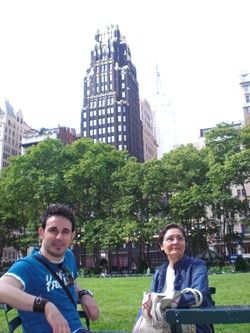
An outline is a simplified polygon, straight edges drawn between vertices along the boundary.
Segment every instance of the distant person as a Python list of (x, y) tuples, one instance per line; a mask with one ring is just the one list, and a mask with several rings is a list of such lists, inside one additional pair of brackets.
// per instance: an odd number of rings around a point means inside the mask
[[(209, 292), (207, 268), (202, 260), (189, 257), (184, 254), (186, 245), (186, 237), (184, 229), (178, 223), (170, 223), (160, 233), (158, 240), (158, 243), (161, 250), (166, 256), (167, 261), (160, 266), (154, 274), (151, 286), (151, 292), (162, 293), (166, 293), (167, 297), (171, 299), (173, 296), (174, 291), (181, 291), (186, 288), (190, 288), (199, 290), (203, 297), (202, 307), (208, 307), (213, 305), (213, 303)], [(182, 295), (178, 303), (177, 308), (186, 308), (195, 304), (195, 300), (194, 295), (190, 292), (189, 292)], [(196, 333), (212, 333), (214, 328), (210, 325), (196, 325)], [(138, 315), (138, 319), (141, 312), (141, 310)]]
[[(61, 204), (51, 204), (44, 212), (41, 219), (42, 223), (38, 230), (39, 237), (42, 241), (41, 247), (39, 251), (14, 263), (7, 273), (4, 274), (0, 280), (0, 303), (6, 303), (12, 307), (18, 309), (21, 318), (24, 333), (80, 333), (89, 332), (82, 325), (76, 308), (77, 300), (81, 301), (81, 305), (89, 319), (93, 320), (97, 320), (99, 316), (99, 309), (90, 291), (82, 289), (76, 282), (77, 274), (76, 262), (72, 252), (68, 249), (75, 236), (75, 227), (74, 214), (68, 206)], [(64, 284), (71, 296), (70, 298), (61, 285)], [(46, 268), (43, 263), (38, 260), (45, 262), (53, 272)], [(54, 273), (60, 278), (59, 283)]]

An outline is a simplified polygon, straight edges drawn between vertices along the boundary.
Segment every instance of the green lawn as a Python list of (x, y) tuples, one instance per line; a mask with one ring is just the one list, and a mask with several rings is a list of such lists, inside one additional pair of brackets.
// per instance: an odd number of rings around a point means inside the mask
[[(89, 278), (81, 278), (78, 281), (83, 288), (92, 290), (99, 305), (101, 313), (98, 321), (90, 324), (93, 331), (103, 330), (101, 331), (122, 331), (131, 332), (137, 313), (141, 303), (143, 291), (148, 291), (151, 283), (152, 277), (143, 277)], [(213, 297), (217, 305), (233, 305), (250, 304), (250, 273), (232, 274), (209, 275), (209, 282), (210, 286), (216, 287), (216, 293)], [(234, 325), (215, 325), (216, 333), (250, 333), (250, 324), (236, 324)], [(0, 314), (0, 331), (4, 329), (2, 318)]]

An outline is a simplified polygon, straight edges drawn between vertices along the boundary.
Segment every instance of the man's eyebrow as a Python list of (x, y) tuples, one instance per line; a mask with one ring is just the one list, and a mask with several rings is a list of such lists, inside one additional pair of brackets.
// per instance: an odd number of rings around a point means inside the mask
[(58, 229), (56, 228), (58, 227), (50, 226), (52, 227), (48, 227), (48, 230)]
[[(49, 231), (58, 230), (58, 227), (54, 226), (52, 226), (48, 228)], [(66, 232), (71, 232), (71, 229), (67, 228), (63, 228), (62, 230), (63, 232), (68, 231)]]
[(68, 232), (72, 231), (68, 228), (63, 228), (62, 232), (63, 231), (70, 231)]

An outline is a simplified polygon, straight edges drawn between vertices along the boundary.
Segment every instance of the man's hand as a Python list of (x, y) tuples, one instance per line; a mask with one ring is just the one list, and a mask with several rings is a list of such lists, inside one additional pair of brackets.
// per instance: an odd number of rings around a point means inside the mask
[(71, 331), (68, 325), (68, 323), (67, 321), (62, 315), (53, 303), (49, 302), (45, 304), (45, 315), (46, 319), (52, 328), (53, 332), (54, 333), (71, 333)]
[(97, 320), (99, 318), (99, 314), (100, 314), (99, 308), (94, 298), (89, 295), (83, 295), (81, 299), (81, 303), (82, 307), (86, 314), (89, 319), (93, 321)]

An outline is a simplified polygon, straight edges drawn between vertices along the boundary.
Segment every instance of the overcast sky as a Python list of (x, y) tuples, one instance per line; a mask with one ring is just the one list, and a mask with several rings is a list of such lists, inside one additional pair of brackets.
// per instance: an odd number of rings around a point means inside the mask
[(239, 83), (239, 73), (250, 70), (250, 0), (128, 0), (124, 1), (114, 0), (0, 0), (0, 97), (2, 102), (6, 97), (17, 112), (21, 108), (25, 121), (34, 128), (63, 126), (74, 127), (79, 131), (83, 94), (83, 79), (90, 62), (90, 53), (95, 43), (94, 37), (97, 29), (103, 30), (110, 24), (118, 24), (122, 35), (124, 35), (131, 51), (133, 64), (136, 66), (140, 92), (140, 98), (150, 99), (156, 89), (156, 62), (160, 75), (162, 88), (167, 99), (171, 102), (176, 118), (179, 143), (197, 142), (199, 128), (211, 127), (223, 121), (232, 123), (243, 120), (243, 101)]

